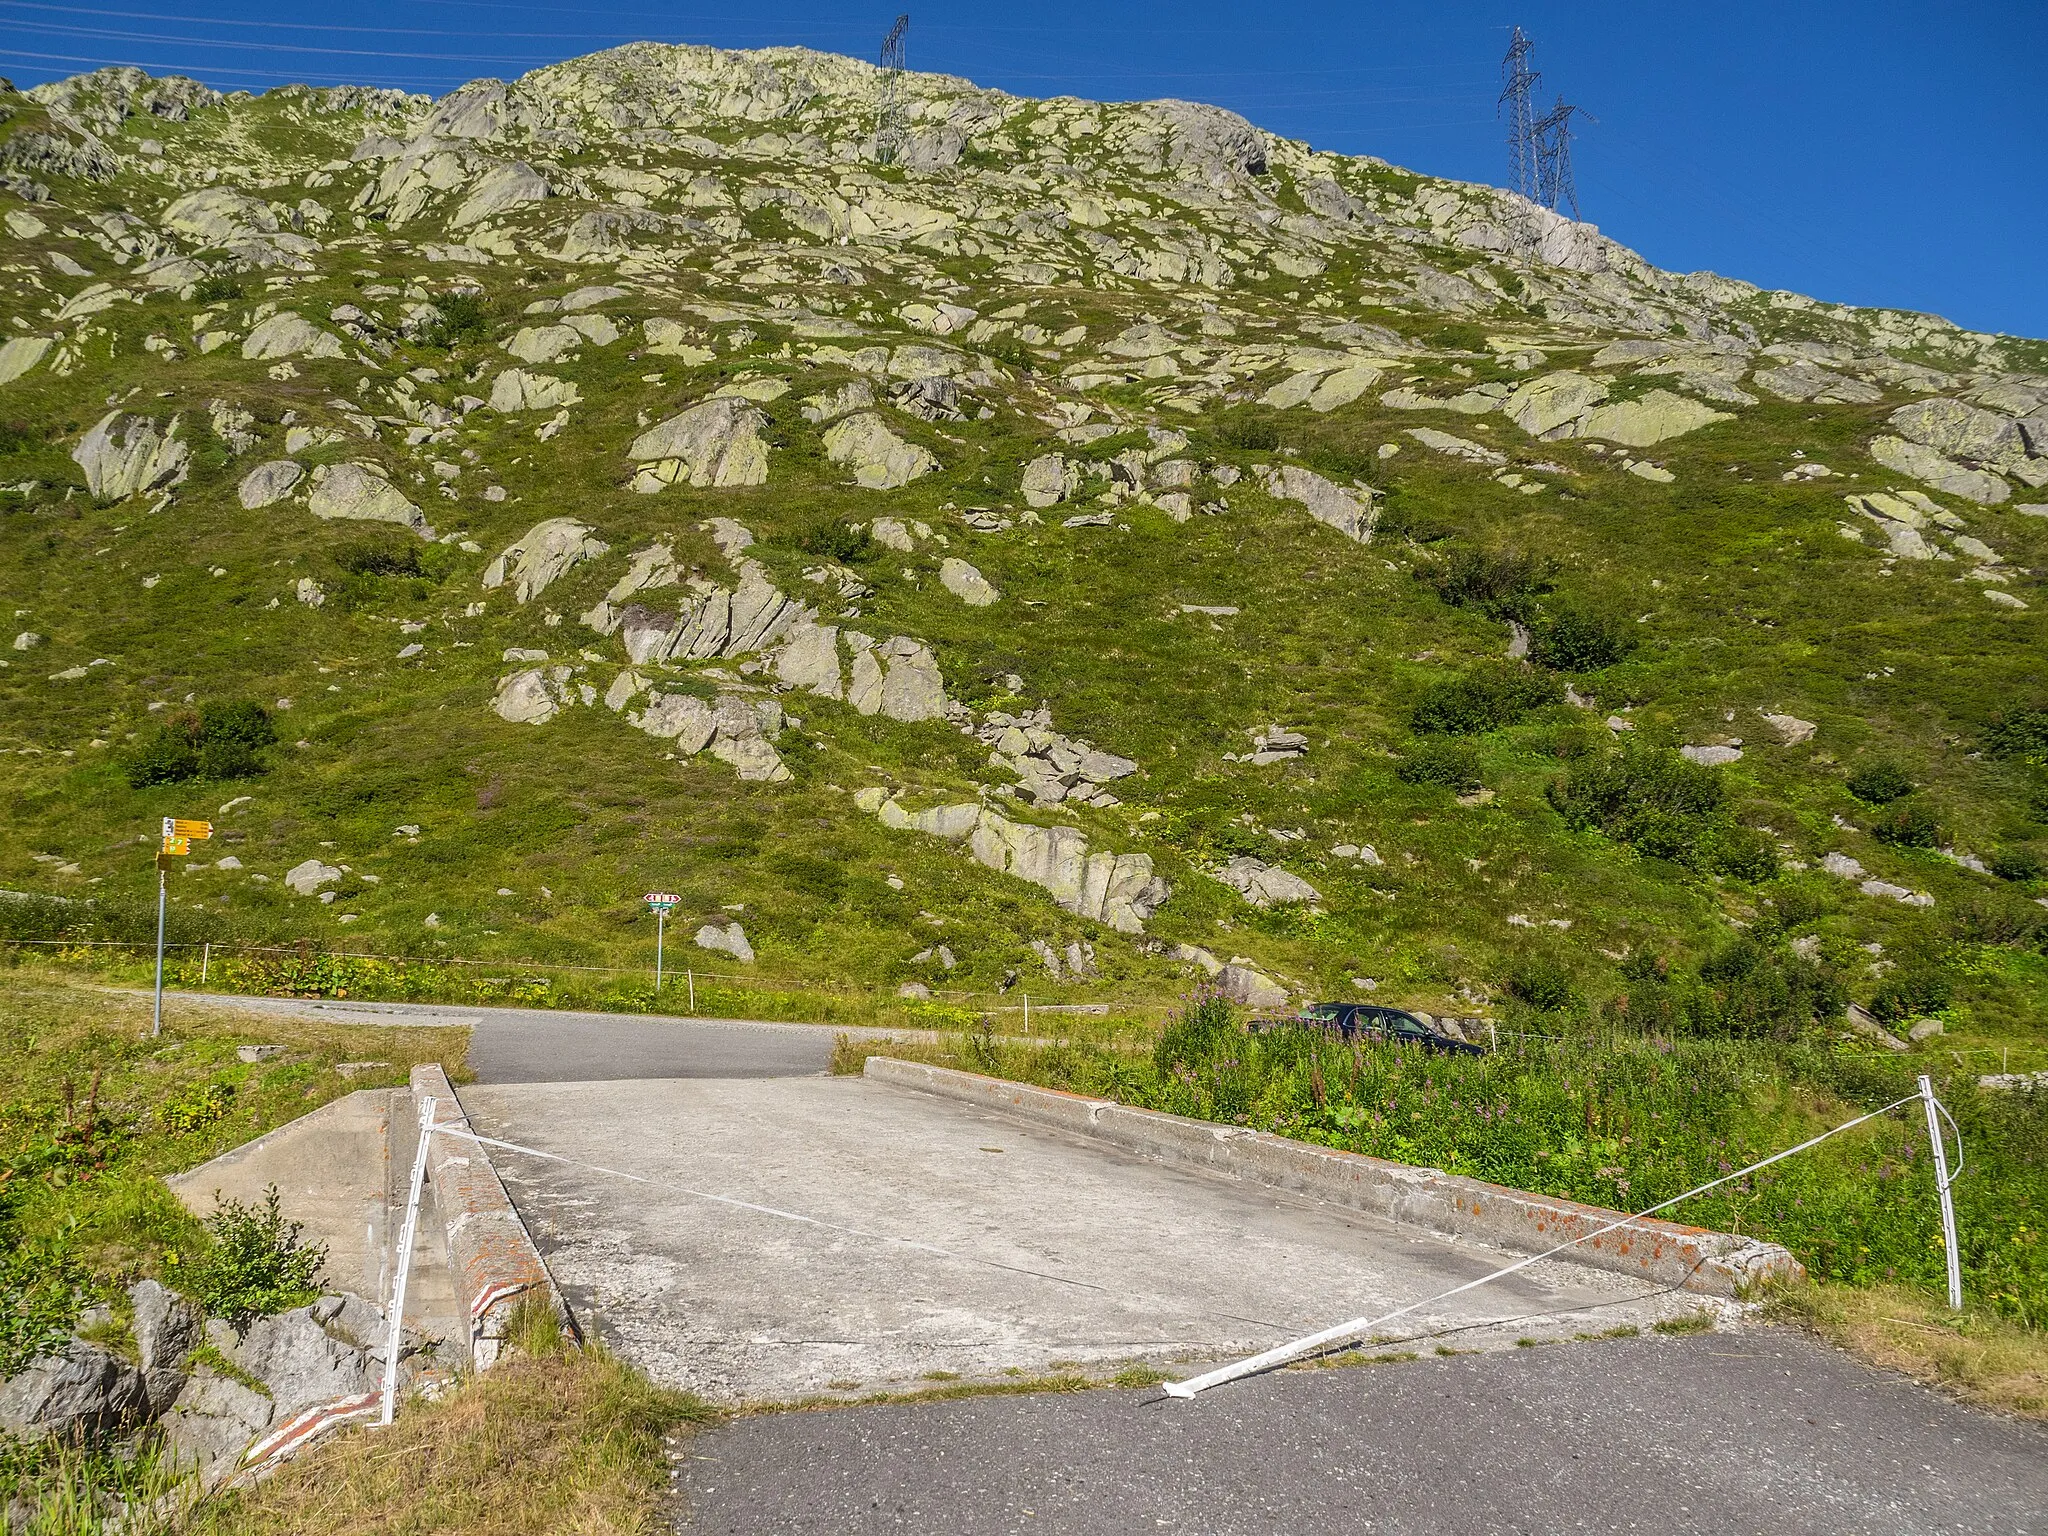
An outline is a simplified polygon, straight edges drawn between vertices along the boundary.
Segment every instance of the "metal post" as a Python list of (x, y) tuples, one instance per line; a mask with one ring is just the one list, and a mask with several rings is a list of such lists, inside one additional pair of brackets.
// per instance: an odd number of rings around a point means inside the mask
[(202, 986), (206, 986), (210, 964), (210, 941), (204, 941), (202, 951), (202, 974), (201, 978)]
[(1922, 1074), (1918, 1080), (1934, 1159), (1937, 1188), (1942, 1218), (1949, 1304), (1952, 1310), (1960, 1310), (1962, 1306), (1960, 1259), (1951, 1191), (1951, 1181), (1937, 1103), (1931, 1084), (1931, 1076)]
[(160, 1036), (162, 1015), (163, 967), (167, 894), (166, 888), (167, 878), (165, 871), (159, 863), (159, 905), (156, 946), (154, 1007), (151, 1036), (155, 1038)]
[(1023, 1033), (1028, 1036), (1030, 1032), (1030, 1013), (1028, 992), (1022, 994), (1023, 1028)]
[(400, 1238), (394, 1293), (391, 1299), (386, 1342), (387, 1355), (383, 1380), (380, 1426), (389, 1426), (393, 1421), (397, 1388), (405, 1302), (427, 1158), (437, 1102), (434, 1097), (428, 1095), (421, 1104), (418, 1144), (410, 1181), (407, 1208)]
[(655, 992), (658, 997), (662, 989), (663, 981), (663, 945), (665, 929), (665, 909), (657, 909), (657, 972)]
[(696, 1009), (694, 985), (694, 971), (691, 969), (686, 972), (688, 987), (688, 1010), (693, 1015)]

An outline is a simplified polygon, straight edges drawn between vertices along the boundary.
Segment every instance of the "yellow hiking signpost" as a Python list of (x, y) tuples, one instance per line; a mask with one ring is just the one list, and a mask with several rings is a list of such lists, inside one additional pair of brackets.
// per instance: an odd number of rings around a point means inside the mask
[(188, 855), (192, 841), (210, 839), (213, 833), (212, 823), (202, 820), (164, 816), (161, 822), (161, 843), (156, 859), (159, 876), (159, 905), (155, 973), (155, 987), (152, 1038), (159, 1036), (161, 1031), (163, 977), (163, 961), (167, 899), (167, 874), (173, 860)]

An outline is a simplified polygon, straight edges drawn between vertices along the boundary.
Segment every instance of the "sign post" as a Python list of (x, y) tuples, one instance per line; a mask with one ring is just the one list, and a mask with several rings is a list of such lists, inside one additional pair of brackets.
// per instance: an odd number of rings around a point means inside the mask
[(161, 842), (156, 864), (159, 874), (159, 903), (157, 933), (152, 1039), (161, 1035), (163, 970), (167, 900), (167, 874), (173, 860), (189, 854), (191, 839), (210, 839), (213, 830), (210, 822), (166, 816), (161, 821)]
[(663, 986), (663, 949), (666, 913), (679, 903), (679, 896), (673, 893), (650, 892), (644, 898), (649, 908), (657, 917), (657, 957), (656, 994), (658, 998)]

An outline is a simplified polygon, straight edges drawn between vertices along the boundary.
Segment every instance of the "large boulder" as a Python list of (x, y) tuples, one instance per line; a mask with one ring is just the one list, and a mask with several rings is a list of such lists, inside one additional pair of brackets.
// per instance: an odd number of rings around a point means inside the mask
[(1266, 489), (1274, 498), (1295, 501), (1304, 506), (1313, 518), (1349, 538), (1361, 543), (1370, 543), (1376, 516), (1371, 503), (1372, 493), (1368, 491), (1354, 493), (1309, 470), (1290, 464), (1270, 470)]
[(293, 867), (283, 878), (285, 885), (297, 894), (305, 896), (314, 894), (326, 885), (341, 882), (346, 872), (337, 866), (329, 865), (317, 858), (310, 858)]
[(1601, 405), (1588, 412), (1578, 424), (1578, 435), (1643, 448), (1734, 417), (1691, 399), (1663, 389), (1653, 389), (1638, 399)]
[(570, 517), (544, 519), (501, 553), (486, 567), (481, 586), (488, 591), (512, 583), (516, 600), (523, 605), (577, 565), (608, 553), (609, 546), (594, 537), (591, 528)]
[(359, 462), (345, 463), (317, 466), (312, 473), (313, 488), (308, 502), (309, 510), (319, 518), (386, 522), (401, 525), (429, 540), (434, 535), (420, 508), (410, 501), (386, 476), (380, 466)]
[(154, 1280), (146, 1279), (129, 1288), (133, 1314), (132, 1329), (145, 1390), (151, 1411), (160, 1414), (168, 1409), (180, 1393), (189, 1375), (185, 1360), (202, 1339), (204, 1318), (198, 1306)]
[(735, 920), (722, 925), (706, 924), (700, 927), (695, 935), (695, 943), (701, 948), (730, 955), (743, 963), (752, 964), (755, 959), (755, 953), (740, 923)]
[(670, 484), (685, 483), (693, 487), (733, 487), (765, 484), (768, 477), (767, 447), (760, 435), (768, 420), (758, 408), (742, 399), (718, 398), (703, 402), (642, 432), (628, 449), (628, 457), (640, 464), (632, 488), (653, 493)]
[(2003, 479), (1986, 471), (1971, 469), (1947, 459), (1932, 448), (1891, 435), (1881, 435), (1871, 442), (1870, 455), (1878, 463), (1950, 494), (1986, 505), (1997, 505), (2008, 499), (2011, 488)]
[(1507, 417), (1531, 436), (1569, 436), (1569, 426), (1607, 398), (1608, 386), (1604, 381), (1571, 371), (1559, 371), (1526, 382), (1509, 395), (1500, 408)]
[(52, 1437), (70, 1440), (113, 1432), (143, 1420), (149, 1410), (149, 1396), (141, 1371), (103, 1348), (72, 1338), (60, 1351), (40, 1358), (0, 1386), (0, 1430), (29, 1441)]
[(1300, 877), (1250, 856), (1239, 856), (1228, 861), (1216, 875), (1217, 879), (1242, 894), (1249, 903), (1262, 908), (1285, 904), (1320, 901), (1319, 891)]
[(900, 438), (873, 412), (862, 412), (838, 422), (825, 432), (823, 442), (828, 461), (851, 468), (856, 484), (872, 489), (895, 489), (941, 467), (936, 457), (923, 447)]
[(293, 311), (282, 311), (263, 320), (253, 328), (242, 344), (242, 357), (252, 360), (273, 360), (302, 355), (314, 358), (341, 357), (344, 348), (338, 338), (317, 328)]
[(941, 560), (940, 576), (941, 583), (947, 590), (970, 606), (977, 607), (991, 606), (999, 600), (1000, 594), (972, 564), (955, 557), (946, 557)]
[(1953, 399), (1926, 399), (1896, 409), (1887, 420), (1898, 436), (1947, 456), (1997, 468), (2008, 468), (2026, 456), (2026, 447), (2014, 419)]
[(1284, 988), (1267, 976), (1245, 965), (1234, 963), (1223, 966), (1215, 975), (1212, 983), (1220, 994), (1230, 1001), (1259, 1010), (1279, 1009), (1288, 1003), (1288, 994)]
[(160, 437), (152, 418), (128, 415), (117, 410), (108, 413), (85, 435), (71, 455), (85, 473), (89, 490), (97, 501), (114, 502), (149, 491), (182, 483), (189, 470), (189, 448), (177, 435), (180, 419), (174, 416)]
[(318, 1301), (274, 1316), (257, 1318), (226, 1352), (235, 1365), (263, 1382), (269, 1391), (277, 1421), (288, 1419), (305, 1409), (361, 1394), (377, 1384), (365, 1342), (339, 1336), (315, 1314), (335, 1312)]
[(476, 224), (518, 205), (543, 200), (551, 194), (546, 178), (524, 162), (515, 160), (495, 167), (484, 174), (449, 219), (449, 228), (453, 230)]
[(10, 382), (33, 369), (48, 352), (53, 344), (49, 337), (12, 337), (0, 345), (0, 384)]
[(737, 694), (722, 694), (713, 702), (687, 694), (653, 694), (646, 708), (628, 719), (648, 734), (673, 741), (678, 758), (704, 751), (729, 764), (743, 781), (781, 783), (793, 777), (772, 743), (784, 723), (781, 709), (774, 701), (753, 699)]
[(219, 246), (251, 234), (276, 233), (279, 227), (276, 216), (264, 201), (231, 188), (215, 186), (188, 193), (172, 202), (161, 215), (162, 227), (204, 246)]
[(551, 668), (532, 668), (501, 677), (490, 707), (506, 722), (543, 724), (551, 720), (576, 698), (570, 687), (571, 669), (564, 665)]
[(581, 398), (578, 388), (574, 383), (546, 375), (514, 368), (506, 370), (495, 378), (488, 404), (493, 410), (506, 414), (540, 410), (551, 410), (579, 403)]
[(1753, 382), (1766, 391), (1783, 399), (1798, 402), (1867, 404), (1882, 399), (1882, 391), (1869, 384), (1826, 369), (1809, 360), (1796, 359), (1774, 368), (1757, 369), (1752, 376)]
[(822, 697), (836, 700), (843, 697), (843, 677), (838, 648), (838, 629), (805, 621), (794, 629), (776, 662), (776, 676), (779, 681)]
[(851, 630), (844, 635), (853, 657), (847, 700), (859, 713), (908, 722), (943, 718), (948, 710), (943, 678), (934, 654), (922, 641), (897, 635), (880, 642)]
[(269, 506), (287, 497), (298, 484), (304, 473), (302, 466), (293, 460), (285, 459), (267, 462), (256, 467), (243, 477), (238, 487), (238, 497), (244, 509), (255, 510)]
[(1059, 453), (1040, 455), (1027, 463), (1023, 471), (1021, 491), (1027, 505), (1036, 508), (1050, 507), (1076, 494), (1082, 484), (1080, 467)]

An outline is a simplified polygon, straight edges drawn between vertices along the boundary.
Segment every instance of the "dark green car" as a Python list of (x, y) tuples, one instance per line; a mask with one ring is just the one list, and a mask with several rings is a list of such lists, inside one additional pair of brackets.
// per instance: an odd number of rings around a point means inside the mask
[(1348, 1002), (1320, 1002), (1305, 1007), (1299, 1015), (1255, 1020), (1252, 1028), (1262, 1030), (1284, 1027), (1309, 1027), (1322, 1029), (1346, 1040), (1382, 1040), (1419, 1046), (1438, 1054), (1485, 1055), (1480, 1047), (1455, 1039), (1435, 1029), (1412, 1013), (1394, 1007)]

